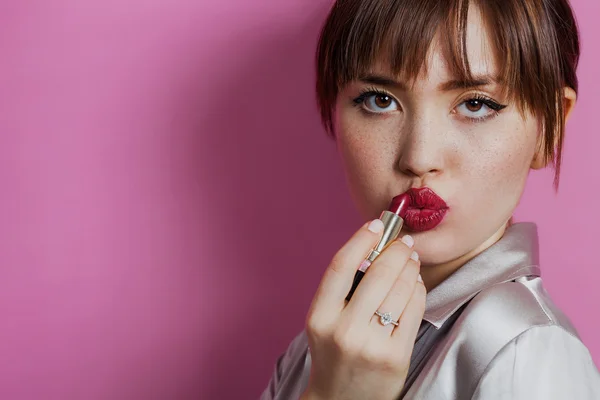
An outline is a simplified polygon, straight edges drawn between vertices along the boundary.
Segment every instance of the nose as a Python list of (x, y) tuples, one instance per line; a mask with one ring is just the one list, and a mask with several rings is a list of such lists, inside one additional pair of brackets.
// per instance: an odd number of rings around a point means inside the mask
[(433, 120), (419, 119), (412, 122), (409, 126), (405, 126), (405, 130), (401, 133), (402, 139), (400, 145), (398, 161), (398, 166), (401, 172), (406, 175), (412, 177), (417, 177), (422, 179), (428, 176), (434, 176), (440, 174), (444, 169), (444, 160), (445, 146), (443, 134), (440, 129), (437, 129)]

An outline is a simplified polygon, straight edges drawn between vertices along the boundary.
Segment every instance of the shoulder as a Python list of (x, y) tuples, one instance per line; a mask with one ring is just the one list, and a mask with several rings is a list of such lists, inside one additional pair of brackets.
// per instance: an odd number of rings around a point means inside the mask
[(517, 280), (494, 285), (480, 292), (465, 309), (466, 318), (477, 322), (477, 329), (490, 334), (492, 338), (496, 337), (502, 342), (506, 343), (532, 327), (539, 326), (558, 326), (576, 338), (580, 338), (578, 333), (568, 317), (554, 302), (545, 289), (540, 277), (522, 278)]
[[(544, 397), (543, 392), (551, 387), (558, 385), (560, 389), (553, 388), (557, 393), (561, 390), (573, 390), (573, 385), (585, 377), (588, 383), (584, 383), (582, 390), (589, 391), (576, 398), (588, 399), (595, 398), (591, 393), (600, 393), (600, 376), (588, 350), (581, 340), (571, 321), (553, 301), (543, 286), (541, 278), (526, 278), (495, 285), (482, 291), (471, 302), (466, 309), (463, 323), (465, 338), (466, 354), (473, 359), (468, 361), (479, 363), (481, 369), (477, 393), (486, 395), (477, 398), (490, 398), (490, 391), (507, 390), (509, 394), (506, 398), (546, 398), (550, 399), (563, 397)], [(533, 394), (531, 385), (541, 386)], [(532, 397), (519, 397), (524, 393), (529, 393)], [(577, 378), (571, 377), (573, 373), (579, 374)], [(540, 385), (550, 380), (554, 382)]]
[[(502, 348), (488, 365), (479, 382), (474, 394), (473, 399), (493, 399), (497, 398), (518, 399), (556, 399), (575, 398), (585, 400), (597, 399), (600, 395), (600, 375), (588, 350), (579, 338), (560, 325), (552, 324), (531, 327), (513, 339)], [(495, 397), (498, 392), (504, 393), (507, 397)]]

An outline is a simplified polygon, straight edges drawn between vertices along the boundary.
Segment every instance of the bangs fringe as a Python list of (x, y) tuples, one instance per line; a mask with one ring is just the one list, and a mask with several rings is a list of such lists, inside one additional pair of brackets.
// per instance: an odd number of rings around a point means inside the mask
[(391, 72), (403, 79), (408, 86), (413, 85), (420, 73), (427, 71), (429, 50), (437, 38), (451, 74), (460, 81), (473, 81), (466, 46), (468, 13), (471, 7), (477, 7), (481, 13), (499, 70), (497, 78), (508, 97), (515, 101), (522, 113), (529, 111), (540, 118), (543, 134), (543, 147), (547, 162), (552, 161), (556, 171), (555, 182), (557, 187), (561, 160), (564, 126), (563, 85), (578, 90), (576, 71), (579, 55), (579, 40), (577, 26), (567, 0), (532, 2), (516, 0), (338, 0), (334, 5), (322, 30), (317, 51), (317, 94), (322, 120), (328, 132), (334, 137), (333, 112), (338, 93), (345, 85), (369, 73), (377, 62), (389, 67)]

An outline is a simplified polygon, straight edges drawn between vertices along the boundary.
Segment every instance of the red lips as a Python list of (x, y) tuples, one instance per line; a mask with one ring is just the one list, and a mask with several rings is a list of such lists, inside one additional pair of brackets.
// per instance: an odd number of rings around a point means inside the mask
[(444, 200), (437, 195), (432, 189), (426, 188), (412, 188), (405, 193), (410, 197), (410, 205), (404, 217), (405, 225), (409, 230), (416, 232), (422, 232), (434, 229), (442, 222), (448, 210), (448, 207)]

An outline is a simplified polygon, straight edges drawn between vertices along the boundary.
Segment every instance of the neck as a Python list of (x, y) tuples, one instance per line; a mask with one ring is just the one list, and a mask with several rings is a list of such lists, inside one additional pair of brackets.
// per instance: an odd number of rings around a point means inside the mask
[(464, 255), (458, 258), (442, 264), (423, 264), (420, 272), (428, 293), (451, 275), (469, 261), (490, 247), (501, 239), (510, 223), (510, 221), (501, 226), (492, 236), (476, 248)]

